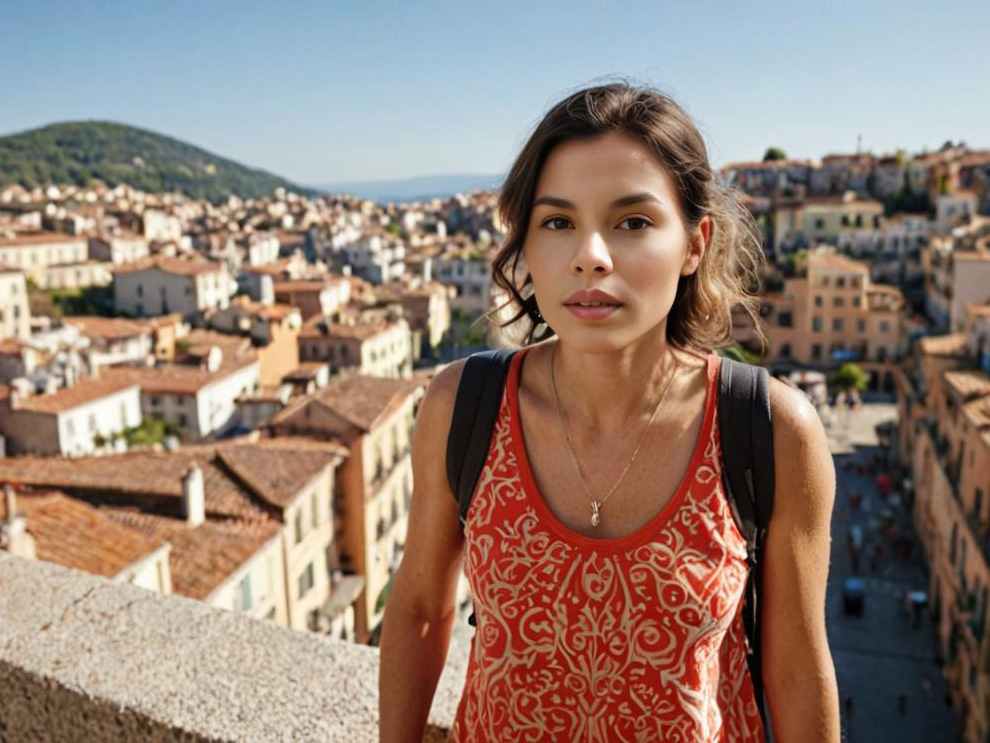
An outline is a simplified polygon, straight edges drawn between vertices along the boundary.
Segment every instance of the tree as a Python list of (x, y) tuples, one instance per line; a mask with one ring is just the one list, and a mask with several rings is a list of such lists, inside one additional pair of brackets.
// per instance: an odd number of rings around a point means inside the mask
[(852, 363), (844, 363), (831, 375), (830, 382), (832, 387), (837, 390), (842, 391), (849, 391), (854, 389), (858, 391), (864, 390), (868, 384), (869, 376), (858, 364)]
[(763, 160), (765, 162), (773, 160), (783, 160), (787, 158), (786, 153), (781, 148), (775, 147), (769, 147), (766, 151)]

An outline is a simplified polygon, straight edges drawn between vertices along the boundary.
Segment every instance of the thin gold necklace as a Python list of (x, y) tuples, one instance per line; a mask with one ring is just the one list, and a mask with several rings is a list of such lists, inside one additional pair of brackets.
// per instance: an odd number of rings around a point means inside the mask
[(641, 433), (636, 447), (631, 457), (617, 480), (602, 500), (598, 501), (587, 482), (582, 472), (565, 422), (562, 414), (555, 381), (554, 368), (555, 345), (551, 346), (550, 373), (553, 392), (559, 419), (562, 427), (574, 462), (575, 468), (585, 488), (592, 499), (591, 504), (592, 510), (591, 525), (596, 528), (600, 521), (602, 507), (615, 490), (624, 477), (634, 460), (645, 438), (646, 433), (652, 424), (664, 400), (673, 380), (676, 362), (674, 362), (664, 389), (649, 421)]

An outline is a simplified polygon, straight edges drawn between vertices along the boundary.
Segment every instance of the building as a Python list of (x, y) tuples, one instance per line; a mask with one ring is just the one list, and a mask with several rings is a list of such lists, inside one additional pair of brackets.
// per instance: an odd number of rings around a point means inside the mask
[(0, 432), (5, 437), (7, 454), (26, 453), (70, 457), (90, 454), (121, 437), (127, 428), (140, 426), (142, 419), (138, 385), (126, 379), (90, 377), (50, 394), (29, 394), (18, 386), (6, 388), (0, 401)]
[(30, 336), (30, 309), (28, 299), (27, 286), (24, 273), (21, 269), (0, 264), (0, 342), (6, 338), (25, 339)]
[[(900, 358), (906, 351), (907, 341), (903, 318), (904, 298), (900, 291), (892, 287), (871, 284), (868, 265), (839, 254), (828, 248), (819, 248), (809, 253), (797, 276), (784, 279), (783, 291), (766, 293), (762, 298), (761, 315), (762, 326), (769, 342), (768, 354), (764, 362), (770, 364), (814, 366), (829, 366), (843, 361), (876, 362), (882, 369), (884, 362)], [(756, 343), (751, 325), (746, 324), (747, 316), (739, 316), (735, 323), (737, 338), (748, 343)]]
[(351, 300), (351, 286), (346, 277), (335, 277), (331, 279), (274, 281), (274, 298), (276, 302), (296, 307), (301, 312), (303, 319), (307, 320), (315, 315), (330, 316)]
[(405, 543), (406, 516), (412, 492), (411, 437), (414, 417), (425, 390), (426, 381), (376, 378), (349, 374), (333, 379), (328, 387), (312, 395), (294, 400), (267, 425), (268, 432), (274, 437), (297, 436), (340, 442), (349, 449), (350, 455), (339, 471), (336, 496), (337, 510), (341, 514), (339, 552), (341, 571), (364, 578), (364, 587), (356, 606), (356, 634), (359, 642), (367, 642), (379, 633), (386, 598)]
[(39, 286), (45, 285), (45, 270), (48, 266), (85, 264), (89, 259), (87, 238), (38, 230), (17, 232), (5, 238), (0, 232), (0, 264), (20, 269)]
[[(0, 461), (0, 482), (18, 482), (23, 489), (49, 490), (54, 488), (98, 511), (100, 517), (170, 547), (168, 554), (171, 591), (184, 596), (300, 630), (313, 629), (353, 640), (353, 597), (335, 617), (327, 616), (328, 604), (355, 596), (354, 581), (344, 582), (330, 571), (335, 558), (333, 497), (336, 471), (348, 452), (332, 442), (296, 444), (270, 441), (193, 447), (168, 454), (144, 452), (67, 461), (20, 457)], [(87, 547), (98, 557), (98, 544)]]
[(60, 320), (63, 324), (76, 328), (82, 337), (89, 339), (89, 345), (84, 352), (90, 374), (97, 374), (102, 367), (114, 364), (129, 364), (146, 365), (151, 358), (152, 346), (152, 330), (141, 323), (121, 318), (106, 318), (94, 316), (65, 316)]
[(845, 249), (860, 254), (872, 254), (882, 245), (884, 232), (883, 205), (879, 201), (857, 199), (855, 192), (850, 191), (839, 197), (810, 197), (802, 201), (778, 204), (773, 221), (773, 248), (776, 253), (807, 247), (822, 243)]
[(925, 309), (937, 331), (955, 333), (962, 329), (965, 319), (965, 308), (970, 304), (980, 304), (990, 301), (990, 220), (981, 219), (957, 234), (947, 237), (934, 237), (921, 257), (925, 286)]
[(186, 318), (192, 318), (208, 311), (226, 308), (236, 289), (236, 284), (229, 274), (225, 264), (193, 259), (160, 257), (119, 267), (115, 270), (113, 281), (115, 305), (118, 311), (139, 317), (162, 315), (177, 313)]
[(475, 316), (488, 311), (491, 303), (491, 294), (492, 284), (490, 263), (479, 251), (473, 250), (447, 251), (433, 262), (433, 276), (437, 281), (454, 287), (457, 295), (449, 299), (452, 310), (459, 311)]
[(56, 490), (26, 490), (17, 495), (13, 486), (8, 482), (4, 485), (6, 507), (0, 512), (0, 521), (10, 527), (16, 518), (23, 519), (23, 526), (33, 543), (31, 553), (22, 555), (80, 570), (121, 582), (126, 582), (163, 594), (172, 594), (170, 566), (171, 544), (160, 538), (129, 527), (84, 501), (72, 498)]
[(145, 238), (138, 234), (125, 231), (115, 235), (101, 235), (88, 238), (89, 256), (91, 260), (116, 265), (135, 263), (148, 258), (150, 254), (148, 242)]
[(451, 310), (448, 292), (449, 288), (438, 282), (431, 283), (414, 289), (406, 289), (401, 292), (401, 302), (404, 315), (414, 336), (414, 343), (418, 352), (415, 356), (433, 356), (451, 328)]
[(963, 727), (962, 740), (978, 743), (990, 737), (990, 305), (970, 308), (963, 331), (949, 335), (928, 337), (919, 341), (910, 374), (904, 374), (897, 393), (902, 431), (897, 442), (900, 461), (911, 471), (914, 521), (930, 566), (929, 602), (951, 700)]
[(108, 368), (102, 374), (107, 378), (123, 380), (139, 386), (141, 410), (144, 416), (163, 419), (177, 428), (186, 441), (197, 441), (226, 435), (241, 425), (237, 415), (237, 400), (240, 396), (254, 393), (259, 389), (260, 367), (258, 356), (247, 339), (225, 336), (211, 331), (197, 330), (190, 332), (182, 342), (185, 349), (179, 363), (171, 363), (156, 367), (140, 367), (119, 366)]
[(348, 322), (334, 322), (325, 317), (313, 316), (306, 321), (298, 336), (299, 358), (301, 362), (329, 362), (333, 374), (344, 369), (369, 376), (408, 378), (412, 372), (412, 335), (408, 324), (404, 318), (393, 317), (387, 320), (347, 318)]
[(284, 304), (265, 304), (253, 301), (244, 295), (233, 299), (228, 307), (211, 314), (208, 318), (209, 326), (221, 332), (250, 336), (260, 358), (260, 386), (274, 386), (279, 384), (282, 378), (296, 368), (299, 360), (297, 339), (302, 325), (302, 315), (296, 307)]

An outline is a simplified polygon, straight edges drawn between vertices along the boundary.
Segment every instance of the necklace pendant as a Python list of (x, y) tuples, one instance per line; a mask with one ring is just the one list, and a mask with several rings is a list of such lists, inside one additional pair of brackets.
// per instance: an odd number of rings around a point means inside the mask
[(595, 527), (599, 524), (600, 518), (600, 511), (599, 511), (601, 504), (595, 500), (591, 502), (593, 513), (591, 519), (591, 524)]

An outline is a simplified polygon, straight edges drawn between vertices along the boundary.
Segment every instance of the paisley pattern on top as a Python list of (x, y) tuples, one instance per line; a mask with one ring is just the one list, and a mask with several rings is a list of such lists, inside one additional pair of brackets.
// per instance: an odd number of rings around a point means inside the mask
[(703, 422), (688, 471), (672, 499), (655, 518), (634, 532), (616, 539), (594, 539), (572, 531), (556, 518), (537, 489), (525, 452), (518, 412), (518, 375), (525, 348), (513, 357), (489, 453), (467, 516), (464, 567), (471, 589), (477, 621), (464, 689), (449, 737), (451, 743), (484, 743), (496, 741), (662, 741), (666, 743), (765, 742), (765, 737), (746, 660), (742, 604), (747, 575), (746, 548), (722, 489), (716, 393), (719, 356), (710, 353), (707, 362), (708, 381)]

